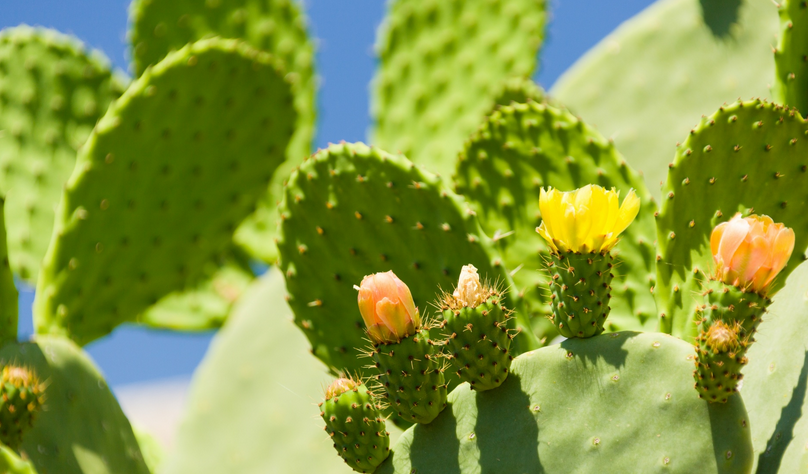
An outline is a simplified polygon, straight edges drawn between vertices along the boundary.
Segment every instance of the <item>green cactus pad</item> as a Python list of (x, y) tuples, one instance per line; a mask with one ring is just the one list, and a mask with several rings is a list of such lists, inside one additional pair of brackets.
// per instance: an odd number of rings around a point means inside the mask
[(32, 428), (45, 400), (45, 386), (35, 372), (23, 366), (12, 363), (2, 367), (2, 376), (0, 376), (0, 443), (18, 450), (23, 438), (24, 434)]
[(256, 257), (268, 263), (277, 260), (277, 250), (274, 244), (278, 221), (277, 206), (283, 195), (282, 184), (294, 167), (310, 154), (316, 118), (316, 76), (314, 70), (314, 46), (307, 33), (307, 21), (301, 5), (295, 0), (150, 0), (134, 0), (130, 9), (132, 28), (130, 35), (135, 66), (138, 76), (151, 64), (155, 64), (171, 50), (179, 49), (187, 43), (211, 36), (242, 39), (253, 47), (270, 53), (282, 60), (295, 93), (294, 104), (298, 114), (294, 133), (286, 153), (287, 159), (274, 174), (269, 194), (264, 196), (257, 209), (238, 229), (235, 240)]
[(757, 468), (751, 472), (767, 474), (802, 472), (805, 466), (805, 443), (808, 437), (808, 358), (806, 350), (808, 346), (808, 300), (805, 296), (808, 285), (808, 265), (802, 264), (796, 268), (788, 278), (782, 290), (775, 295), (764, 320), (755, 336), (756, 341), (749, 349), (747, 356), (750, 362), (743, 370), (743, 384), (741, 394), (748, 408)]
[(12, 268), (19, 277), (29, 282), (35, 282), (52, 234), (56, 207), (61, 197), (63, 187), (75, 165), (76, 152), (85, 141), (98, 120), (106, 111), (110, 103), (123, 92), (122, 82), (111, 73), (108, 61), (99, 52), (90, 52), (76, 39), (50, 30), (21, 26), (0, 31), (0, 131), (0, 165), (0, 189), (7, 193), (6, 213), (8, 221), (8, 242)]
[(461, 381), (469, 383), (474, 390), (485, 391), (499, 387), (506, 379), (513, 357), (510, 353), (511, 340), (513, 336), (508, 329), (507, 322), (511, 315), (511, 311), (500, 303), (503, 294), (493, 294), (488, 297), (485, 302), (475, 307), (466, 306), (458, 308), (446, 307), (443, 311), (443, 320), (441, 324), (441, 333), (445, 340), (446, 347), (444, 355), (448, 357), (451, 363), (451, 368)]
[(381, 65), (373, 84), (372, 116), (376, 122), (372, 141), (385, 149), (402, 152), (418, 163), (448, 178), (453, 170), (455, 156), (462, 148), (463, 142), (494, 106), (494, 102), (507, 80), (514, 77), (531, 77), (536, 66), (538, 50), (544, 36), (544, 27), (547, 20), (546, 0), (398, 0), (390, 3), (388, 18), (378, 34), (377, 47)]
[(543, 102), (547, 99), (543, 90), (534, 82), (530, 79), (517, 77), (506, 80), (499, 93), (495, 100), (495, 107), (507, 105), (526, 103), (530, 101), (539, 102)]
[(462, 385), (449, 395), (449, 405), (432, 424), (415, 426), (406, 431), (394, 446), (392, 455), (376, 472), (380, 474), (402, 473), (434, 474), (451, 472), (463, 474), (540, 472), (549, 474), (574, 472), (645, 473), (748, 473), (752, 463), (752, 448), (747, 414), (740, 397), (732, 397), (727, 404), (710, 404), (698, 398), (692, 381), (693, 346), (665, 334), (620, 332), (584, 339), (572, 339), (522, 355), (514, 360), (509, 377), (500, 388), (482, 393), (471, 391)]
[(736, 212), (763, 214), (794, 229), (796, 236), (795, 250), (788, 265), (775, 282), (773, 291), (780, 287), (785, 278), (803, 258), (808, 242), (808, 214), (805, 209), (808, 199), (804, 191), (808, 186), (808, 126), (796, 112), (775, 105), (756, 100), (734, 103), (703, 119), (676, 150), (676, 156), (670, 168), (661, 210), (657, 219), (657, 285), (655, 289), (662, 330), (684, 338), (695, 338), (697, 327), (694, 322), (698, 303), (692, 295), (701, 293), (701, 285), (714, 268), (709, 242), (713, 228), (719, 223), (731, 219)]
[(150, 433), (133, 425), (133, 431), (142, 455), (143, 459), (149, 470), (153, 474), (158, 473), (158, 468), (166, 457), (165, 449), (157, 439)]
[(98, 370), (81, 349), (67, 339), (56, 336), (38, 336), (35, 342), (6, 344), (0, 351), (0, 364), (5, 365), (10, 363), (30, 368), (47, 384), (44, 409), (39, 413), (33, 427), (25, 433), (20, 451), (24, 458), (30, 459), (40, 474), (54, 473), (65, 474), (149, 474), (129, 423)]
[(37, 473), (30, 461), (21, 459), (15, 451), (6, 446), (0, 446), (0, 472), (7, 474), (37, 474)]
[(278, 246), (296, 323), (311, 341), (313, 353), (330, 367), (351, 372), (360, 370), (363, 364), (357, 357), (366, 344), (364, 325), (357, 306), (357, 294), (353, 286), (359, 284), (365, 275), (390, 270), (409, 286), (416, 305), (424, 312), (441, 288), (451, 288), (456, 282), (462, 265), (472, 264), (479, 269), (482, 277), (509, 285), (510, 280), (492, 246), (463, 200), (443, 186), (439, 178), (420, 169), (400, 155), (392, 155), (363, 144), (343, 144), (331, 146), (308, 159), (290, 178), (282, 208), (282, 233)]
[(156, 304), (137, 317), (137, 322), (153, 327), (187, 331), (203, 331), (221, 327), (237, 299), (242, 295), (254, 278), (246, 256), (238, 249), (231, 249), (219, 257), (207, 263), (201, 280), (179, 291), (166, 295)]
[(549, 94), (595, 126), (606, 136), (614, 138), (616, 145), (632, 166), (642, 172), (645, 180), (655, 197), (660, 198), (658, 185), (665, 179), (665, 166), (669, 162), (676, 143), (681, 140), (701, 115), (711, 113), (724, 102), (743, 97), (768, 97), (774, 73), (774, 62), (771, 50), (778, 28), (776, 9), (771, 0), (660, 0), (622, 25), (585, 55), (556, 82)]
[(290, 90), (271, 57), (234, 40), (211, 39), (194, 43), (171, 55), (137, 80), (101, 120), (79, 155), (76, 170), (66, 186), (55, 228), (56, 237), (48, 251), (38, 285), (34, 309), (36, 331), (66, 334), (82, 345), (106, 334), (121, 322), (132, 320), (163, 296), (199, 279), (206, 265), (227, 248), (237, 225), (252, 211), (282, 159), (295, 121)]
[(333, 442), (338, 453), (351, 468), (359, 472), (373, 472), (377, 466), (383, 462), (389, 454), (389, 434), (386, 430), (386, 423), (379, 410), (374, 399), (365, 385), (361, 383), (354, 388), (327, 399), (320, 405), (321, 411), (321, 416), (325, 422), (325, 430)]
[[(324, 432), (322, 422), (316, 415), (316, 401), (322, 397), (324, 387), (331, 381), (322, 364), (308, 353), (310, 345), (301, 332), (291, 323), (292, 313), (285, 301), (284, 281), (280, 272), (274, 268), (253, 284), (238, 302), (223, 328), (218, 332), (204, 360), (195, 373), (174, 447), (161, 467), (161, 474), (216, 473), (260, 474), (274, 473), (295, 474), (327, 473), (332, 474), (349, 474), (354, 472), (336, 458), (330, 437)], [(394, 435), (399, 431), (388, 422), (389, 431)]]
[(4, 213), (5, 201), (0, 194), (0, 345), (6, 342), (16, 341), (18, 329), (18, 293), (16, 289), (13, 276), (10, 267), (6, 243), (5, 217)]
[(655, 238), (652, 216), (656, 207), (641, 178), (627, 165), (612, 143), (568, 112), (549, 106), (532, 102), (503, 107), (493, 113), (469, 141), (459, 159), (455, 176), (456, 190), (471, 202), (485, 231), (493, 236), (507, 267), (512, 270), (517, 292), (529, 302), (534, 328), (540, 338), (552, 339), (557, 333), (546, 317), (550, 315), (545, 260), (549, 258), (545, 241), (534, 231), (541, 222), (539, 204), (540, 187), (552, 186), (562, 191), (569, 191), (591, 184), (617, 188), (624, 196), (633, 187), (641, 201), (641, 212), (623, 235), (614, 252), (620, 266), (615, 278), (612, 306), (615, 314), (607, 322), (607, 330), (655, 328), (656, 307), (650, 289), (655, 283), (653, 242)]
[(446, 405), (447, 386), (439, 360), (439, 349), (435, 348), (436, 343), (430, 339), (429, 329), (421, 329), (415, 334), (407, 337), (396, 343), (381, 343), (373, 346), (372, 357), (375, 367), (379, 372), (376, 378), (391, 410), (407, 422), (422, 423), (430, 423)]
[(551, 252), (547, 268), (550, 278), (548, 284), (551, 291), (550, 303), (552, 310), (551, 319), (561, 335), (567, 338), (586, 338), (601, 334), (610, 313), (611, 296), (614, 266), (614, 258), (608, 251), (600, 254), (563, 253)]
[(779, 102), (799, 109), (802, 114), (808, 114), (808, 4), (803, 0), (784, 0), (778, 5), (781, 27), (779, 43), (775, 52), (776, 77), (775, 86), (775, 96)]

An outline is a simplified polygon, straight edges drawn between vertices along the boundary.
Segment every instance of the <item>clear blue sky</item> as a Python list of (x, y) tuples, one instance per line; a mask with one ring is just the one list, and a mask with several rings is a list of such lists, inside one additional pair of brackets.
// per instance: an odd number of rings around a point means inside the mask
[[(363, 141), (369, 125), (368, 86), (376, 66), (372, 51), (376, 29), (383, 16), (386, 3), (382, 0), (306, 0), (305, 4), (310, 20), (311, 32), (318, 40), (317, 68), (321, 79), (317, 147), (340, 141)], [(203, 356), (211, 339), (212, 334), (190, 335), (122, 326), (111, 336), (90, 345), (87, 349), (106, 375), (110, 384), (115, 385), (168, 377), (190, 375)], [(53, 28), (76, 36), (92, 47), (103, 51), (117, 68), (128, 70), (128, 51), (126, 41), (128, 0), (2, 0), (0, 4), (0, 29), (23, 23)], [(540, 56), (540, 69), (535, 79), (548, 89), (558, 77), (584, 53), (620, 24), (653, 2), (649, 0), (552, 0), (552, 19), (544, 48)], [(32, 333), (30, 309), (34, 293), (23, 288), (20, 298), (20, 328), (23, 335)]]

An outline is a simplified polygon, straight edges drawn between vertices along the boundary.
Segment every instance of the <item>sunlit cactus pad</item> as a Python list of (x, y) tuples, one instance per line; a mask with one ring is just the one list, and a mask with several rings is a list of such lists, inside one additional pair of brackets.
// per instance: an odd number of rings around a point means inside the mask
[(63, 187), (74, 167), (77, 149), (84, 143), (97, 121), (106, 111), (111, 101), (123, 92), (123, 83), (112, 74), (107, 60), (99, 52), (89, 52), (77, 39), (49, 30), (21, 26), (0, 31), (0, 187), (7, 197), (6, 214), (9, 225), (8, 243), (13, 271), (22, 279), (34, 283), (51, 238), (56, 208), (60, 200)]
[(393, 155), (360, 143), (334, 145), (308, 159), (290, 178), (282, 210), (282, 235), (278, 246), (296, 323), (311, 341), (314, 354), (332, 368), (355, 371), (370, 362), (356, 358), (368, 344), (357, 304), (357, 292), (353, 288), (368, 274), (391, 270), (410, 287), (416, 306), (426, 315), (432, 312), (431, 305), (441, 287), (448, 290), (456, 283), (462, 266), (470, 263), (478, 268), (482, 277), (509, 284), (507, 274), (465, 202), (443, 185), (438, 177), (422, 170), (400, 155)]
[(282, 61), (289, 81), (294, 87), (294, 103), (298, 116), (293, 136), (287, 151), (287, 161), (278, 169), (272, 182), (270, 193), (264, 197), (255, 213), (239, 227), (236, 240), (257, 257), (269, 263), (277, 259), (277, 251), (273, 241), (277, 231), (277, 205), (282, 198), (282, 184), (294, 167), (310, 154), (316, 115), (315, 99), (316, 79), (314, 68), (314, 45), (307, 33), (308, 25), (301, 3), (296, 0), (134, 0), (130, 8), (132, 26), (130, 37), (136, 72), (140, 75), (148, 65), (158, 63), (169, 51), (181, 48), (187, 43), (211, 36), (241, 39), (255, 48), (271, 53)]
[(295, 121), (290, 88), (272, 57), (234, 40), (211, 39), (194, 43), (171, 55), (135, 81), (102, 119), (79, 155), (77, 166), (66, 187), (56, 223), (56, 237), (47, 254), (37, 290), (34, 313), (38, 332), (64, 333), (82, 344), (109, 333), (117, 324), (132, 319), (165, 295), (199, 279), (207, 263), (226, 249), (238, 224), (254, 209), (284, 155)]
[(376, 48), (380, 61), (380, 68), (374, 81), (372, 113), (376, 122), (373, 141), (383, 148), (404, 153), (414, 161), (447, 177), (451, 174), (454, 160), (465, 139), (492, 108), (500, 89), (510, 77), (531, 77), (537, 62), (537, 52), (542, 42), (547, 14), (545, 0), (397, 0), (390, 3), (388, 16), (380, 30)]
[(639, 175), (630, 168), (615, 147), (595, 130), (567, 111), (534, 102), (501, 107), (491, 115), (467, 143), (458, 160), (455, 181), (456, 189), (472, 204), (485, 231), (494, 238), (508, 268), (514, 271), (515, 290), (530, 303), (534, 327), (541, 337), (554, 338), (557, 334), (554, 328), (543, 316), (550, 314), (548, 280), (544, 260), (549, 259), (546, 242), (534, 230), (542, 222), (539, 207), (540, 188), (552, 186), (562, 191), (570, 191), (591, 183), (618, 189), (624, 198), (632, 187), (641, 200), (641, 210), (635, 222), (627, 229), (615, 251), (619, 265), (612, 288), (614, 314), (607, 322), (607, 330), (638, 329), (644, 326), (654, 330), (656, 312), (651, 288), (655, 280), (653, 243), (654, 239), (653, 214), (657, 208)]
[(779, 42), (775, 53), (776, 75), (775, 88), (778, 102), (780, 102), (799, 109), (803, 115), (808, 114), (808, 4), (803, 0), (784, 0), (778, 4), (781, 26)]
[(732, 397), (728, 403), (711, 405), (700, 399), (693, 387), (693, 345), (664, 334), (622, 332), (603, 335), (584, 340), (572, 340), (524, 354), (513, 361), (511, 374), (500, 388), (478, 394), (462, 384), (450, 395), (448, 408), (431, 424), (415, 426), (406, 431), (394, 446), (391, 457), (376, 471), (380, 474), (509, 473), (535, 472), (565, 474), (570, 472), (593, 473), (748, 473), (752, 463), (752, 448), (748, 419), (741, 397)]
[(33, 426), (24, 435), (20, 453), (29, 459), (40, 474), (54, 473), (65, 474), (148, 474), (132, 429), (111, 391), (93, 363), (75, 344), (61, 337), (39, 336), (35, 342), (6, 344), (0, 351), (0, 365), (12, 363), (33, 369), (46, 384), (45, 407), (38, 415)]
[(736, 102), (703, 119), (678, 147), (664, 188), (661, 208), (657, 221), (658, 257), (658, 281), (655, 289), (662, 330), (684, 337), (696, 336), (695, 312), (697, 301), (693, 295), (701, 293), (702, 282), (714, 268), (709, 239), (715, 225), (731, 219), (736, 212), (763, 214), (794, 229), (796, 236), (795, 249), (788, 265), (776, 280), (775, 288), (780, 287), (789, 273), (802, 261), (808, 241), (808, 214), (805, 210), (808, 203), (808, 126), (796, 110), (757, 100)]
[(37, 473), (30, 461), (21, 459), (17, 453), (11, 449), (5, 446), (0, 446), (0, 472), (7, 474), (37, 474)]
[(17, 300), (18, 296), (13, 277), (10, 267), (6, 243), (6, 232), (4, 224), (4, 213), (5, 201), (0, 194), (0, 341), (14, 340), (17, 335), (18, 304)]

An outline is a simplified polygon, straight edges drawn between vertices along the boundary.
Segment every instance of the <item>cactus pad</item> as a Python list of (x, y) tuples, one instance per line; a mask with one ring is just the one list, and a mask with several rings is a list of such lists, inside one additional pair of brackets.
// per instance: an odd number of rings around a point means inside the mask
[(389, 453), (389, 434), (386, 430), (386, 423), (375, 400), (365, 385), (359, 382), (342, 392), (333, 394), (329, 393), (324, 402), (320, 404), (321, 416), (325, 422), (325, 430), (333, 441), (335, 449), (347, 464), (358, 472), (373, 472), (378, 465), (382, 463)]
[(665, 168), (677, 142), (681, 140), (701, 115), (711, 113), (723, 103), (741, 97), (767, 97), (774, 72), (774, 62), (771, 48), (779, 27), (772, 0), (660, 0), (622, 25), (598, 44), (562, 76), (549, 94), (599, 129), (605, 136), (614, 138), (617, 147), (633, 167), (641, 172), (655, 197), (660, 198), (658, 185), (665, 180)]
[(562, 191), (569, 191), (590, 184), (618, 188), (624, 195), (633, 187), (641, 200), (641, 210), (635, 221), (624, 233), (614, 253), (620, 265), (613, 286), (613, 315), (606, 323), (610, 331), (643, 327), (655, 328), (656, 309), (650, 290), (654, 283), (653, 243), (655, 236), (652, 217), (656, 207), (642, 180), (625, 162), (614, 146), (596, 131), (566, 111), (550, 106), (530, 102), (502, 107), (489, 116), (484, 125), (471, 137), (459, 159), (455, 176), (456, 190), (471, 202), (485, 231), (493, 236), (508, 268), (512, 270), (517, 291), (529, 302), (534, 327), (539, 336), (551, 339), (557, 335), (552, 324), (545, 319), (549, 314), (545, 260), (549, 258), (546, 243), (535, 231), (540, 222), (539, 198), (541, 186), (552, 186)]
[(14, 449), (18, 449), (23, 439), (23, 435), (33, 426), (45, 400), (45, 385), (38, 377), (36, 373), (26, 367), (10, 364), (3, 367), (0, 379), (0, 442)]
[(513, 361), (511, 373), (500, 388), (484, 392), (472, 392), (462, 385), (449, 395), (449, 405), (432, 424), (415, 426), (406, 431), (394, 446), (392, 455), (376, 472), (380, 474), (402, 473), (433, 474), (451, 472), (463, 474), (542, 472), (547, 474), (578, 472), (748, 473), (752, 463), (752, 448), (747, 415), (741, 397), (732, 397), (727, 404), (710, 404), (698, 398), (691, 378), (693, 345), (663, 334), (622, 332), (603, 335), (583, 340), (573, 339), (521, 355)]
[(808, 114), (808, 3), (803, 0), (785, 0), (778, 5), (781, 27), (779, 43), (775, 53), (776, 76), (775, 87), (775, 94), (778, 101), (789, 106), (799, 109), (803, 115)]
[(430, 423), (446, 405), (447, 386), (439, 360), (435, 344), (430, 338), (430, 331), (424, 328), (396, 343), (375, 344), (371, 353), (374, 364), (379, 373), (376, 378), (391, 410), (397, 413), (405, 422)]
[(136, 80), (101, 120), (79, 155), (76, 170), (67, 184), (57, 218), (55, 235), (38, 282), (34, 311), (37, 332), (66, 333), (81, 345), (106, 334), (121, 322), (132, 320), (166, 294), (184, 287), (186, 282), (198, 280), (206, 264), (226, 249), (238, 224), (252, 211), (284, 154), (294, 123), (291, 92), (271, 57), (234, 40), (211, 39), (194, 43), (173, 54)]
[(4, 210), (5, 201), (0, 194), (0, 344), (11, 341), (16, 341), (17, 337), (18, 319), (18, 293), (16, 289), (13, 276), (10, 267), (6, 243), (6, 238)]
[(39, 413), (33, 426), (24, 435), (20, 451), (24, 458), (28, 458), (40, 474), (50, 473), (71, 474), (149, 474), (129, 423), (98, 370), (80, 348), (65, 338), (50, 336), (38, 336), (35, 342), (6, 344), (0, 351), (0, 364), (12, 364), (31, 368), (39, 378), (47, 383), (45, 409)]
[(332, 146), (312, 156), (290, 177), (282, 210), (282, 232), (278, 246), (296, 323), (311, 341), (314, 354), (332, 368), (350, 371), (359, 370), (363, 364), (356, 358), (365, 343), (364, 326), (357, 305), (357, 295), (353, 287), (366, 275), (390, 269), (409, 286), (416, 305), (424, 312), (442, 287), (449, 288), (456, 282), (460, 267), (470, 263), (479, 269), (482, 277), (508, 285), (509, 279), (490, 243), (464, 201), (442, 185), (439, 178), (420, 169), (400, 155), (394, 155), (360, 144), (342, 144)]
[(391, 2), (386, 22), (381, 28), (376, 44), (381, 66), (374, 81), (372, 113), (375, 123), (373, 142), (386, 149), (402, 152), (418, 163), (446, 177), (450, 176), (456, 154), (461, 150), (463, 142), (494, 106), (494, 102), (505, 82), (511, 77), (530, 77), (536, 67), (537, 53), (543, 39), (547, 13), (545, 0), (398, 0)]
[(75, 165), (76, 153), (111, 102), (123, 92), (122, 82), (111, 73), (108, 61), (99, 52), (88, 52), (78, 40), (51, 30), (23, 26), (0, 31), (0, 189), (7, 193), (6, 213), (8, 221), (8, 242), (12, 268), (19, 277), (29, 282), (35, 282), (44, 256), (51, 238), (56, 208), (60, 200), (63, 187)]
[(238, 229), (235, 240), (256, 257), (268, 263), (274, 262), (278, 258), (274, 241), (278, 224), (277, 206), (282, 197), (282, 184), (294, 167), (310, 154), (316, 117), (315, 97), (316, 93), (316, 78), (314, 70), (314, 46), (307, 33), (307, 19), (298, 0), (211, 0), (207, 1), (189, 0), (134, 0), (130, 9), (132, 21), (131, 40), (136, 72), (140, 75), (148, 65), (157, 63), (171, 50), (178, 49), (191, 42), (211, 36), (242, 39), (253, 47), (270, 53), (281, 60), (288, 74), (287, 79), (294, 87), (294, 105), (298, 115), (294, 133), (286, 153), (287, 159), (274, 174), (269, 194), (264, 196), (257, 209)]
[(805, 209), (808, 199), (804, 191), (808, 186), (808, 126), (796, 111), (761, 101), (735, 102), (703, 120), (677, 149), (675, 158), (670, 167), (661, 210), (657, 219), (658, 254), (657, 259), (657, 285), (655, 289), (662, 331), (682, 337), (694, 338), (697, 330), (695, 320), (698, 303), (692, 295), (701, 293), (701, 286), (714, 267), (709, 241), (713, 228), (719, 223), (731, 219), (736, 212), (763, 214), (794, 229), (796, 236), (795, 248), (791, 259), (774, 284), (772, 292), (781, 286), (787, 275), (802, 261), (808, 242), (808, 214)]
[(37, 474), (37, 473), (30, 461), (21, 459), (17, 453), (7, 446), (0, 446), (0, 472), (7, 474)]

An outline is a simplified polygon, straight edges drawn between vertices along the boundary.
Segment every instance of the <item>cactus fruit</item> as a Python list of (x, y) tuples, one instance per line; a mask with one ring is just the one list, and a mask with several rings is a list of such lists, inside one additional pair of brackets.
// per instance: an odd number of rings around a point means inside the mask
[(504, 265), (513, 272), (515, 287), (510, 291), (525, 298), (533, 328), (541, 338), (552, 339), (558, 334), (546, 317), (550, 315), (547, 273), (543, 269), (545, 261), (549, 259), (547, 243), (534, 231), (540, 223), (539, 199), (541, 186), (548, 186), (567, 191), (593, 183), (606, 187), (615, 187), (625, 195), (633, 188), (641, 201), (641, 210), (634, 224), (628, 228), (616, 248), (615, 255), (620, 265), (613, 286), (613, 314), (607, 322), (607, 330), (612, 331), (623, 329), (655, 329), (657, 313), (651, 289), (655, 283), (654, 248), (655, 232), (653, 218), (656, 206), (639, 175), (630, 168), (611, 142), (569, 112), (549, 105), (529, 102), (501, 107), (490, 115), (480, 129), (471, 136), (458, 160), (455, 178), (456, 190), (471, 203), (485, 231), (494, 237), (495, 243), (502, 254)]
[(741, 397), (732, 397), (727, 404), (710, 404), (698, 398), (691, 379), (693, 349), (691, 344), (665, 334), (620, 332), (584, 339), (573, 339), (521, 355), (514, 360), (507, 380), (495, 390), (478, 393), (459, 387), (449, 395), (449, 407), (429, 425), (417, 425), (407, 430), (393, 446), (391, 456), (376, 472), (380, 474), (434, 474), (451, 472), (464, 474), (544, 472), (549, 473), (639, 472), (747, 474), (753, 461), (749, 422)]
[(341, 378), (334, 381), (327, 389), (325, 402), (318, 404), (322, 410), (320, 414), (326, 424), (325, 429), (333, 442), (335, 448), (346, 464), (358, 472), (372, 472), (389, 456), (389, 434), (386, 430), (386, 423), (379, 409), (378, 404), (363, 382), (349, 378)]
[(453, 170), (453, 160), (466, 138), (494, 106), (494, 101), (505, 82), (514, 77), (531, 77), (537, 64), (537, 53), (543, 39), (547, 2), (543, 0), (398, 0), (390, 2), (388, 16), (379, 31), (376, 48), (380, 66), (373, 83), (372, 112), (375, 123), (373, 142), (386, 149), (401, 151), (414, 161), (447, 178)]
[(808, 229), (808, 213), (804, 212), (806, 197), (803, 191), (808, 185), (808, 141), (805, 137), (808, 126), (796, 111), (758, 100), (736, 102), (703, 119), (677, 149), (674, 161), (670, 166), (667, 184), (663, 189), (665, 197), (657, 219), (657, 284), (654, 292), (660, 314), (660, 326), (663, 331), (691, 340), (697, 336), (697, 311), (701, 303), (693, 299), (693, 295), (702, 293), (702, 283), (715, 265), (710, 250), (710, 238), (713, 228), (738, 212), (764, 214), (797, 230), (794, 251), (788, 263), (769, 289), (770, 293), (776, 292), (787, 276), (801, 260), (808, 243), (808, 233), (798, 229)]
[(9, 262), (6, 241), (5, 218), (4, 213), (5, 201), (0, 194), (0, 346), (6, 342), (12, 341), (16, 341), (18, 328), (18, 293), (14, 281)]
[(274, 173), (268, 192), (259, 203), (258, 208), (237, 229), (235, 240), (254, 256), (268, 263), (274, 263), (278, 257), (274, 240), (276, 236), (278, 219), (277, 206), (283, 195), (282, 184), (294, 167), (310, 154), (316, 119), (316, 78), (314, 66), (314, 45), (307, 32), (307, 20), (300, 1), (294, 0), (214, 0), (203, 2), (196, 0), (134, 0), (130, 6), (132, 52), (136, 72), (139, 76), (148, 65), (156, 64), (172, 50), (180, 49), (187, 43), (212, 36), (227, 38), (238, 38), (257, 49), (268, 52), (282, 61), (287, 73), (286, 78), (293, 86), (295, 108), (298, 115), (286, 154), (286, 159)]
[[(37, 332), (65, 333), (82, 345), (106, 334), (121, 322), (132, 320), (163, 296), (198, 278), (206, 265), (228, 247), (236, 227), (253, 209), (282, 158), (295, 122), (290, 89), (273, 58), (234, 40), (209, 39), (195, 43), (173, 53), (134, 82), (99, 123), (78, 157), (76, 170), (65, 189), (56, 224), (55, 234), (38, 283), (34, 311)], [(232, 88), (234, 77), (239, 79), (239, 89)], [(166, 111), (165, 102), (175, 104)]]
[[(483, 233), (466, 203), (442, 184), (439, 178), (420, 169), (400, 155), (394, 155), (360, 144), (340, 144), (321, 151), (311, 157), (290, 177), (282, 207), (281, 240), (277, 243), (281, 256), (281, 270), (285, 273), (290, 305), (295, 315), (295, 322), (311, 342), (313, 353), (329, 366), (352, 372), (361, 371), (363, 364), (357, 357), (365, 344), (362, 319), (356, 307), (356, 294), (351, 287), (366, 275), (380, 271), (392, 270), (409, 285), (416, 306), (424, 307), (433, 300), (439, 287), (452, 287), (462, 265), (471, 263), (491, 279), (498, 279), (508, 287), (510, 280), (488, 238)], [(525, 349), (530, 341), (516, 337), (515, 342)]]
[(0, 133), (0, 189), (7, 193), (6, 214), (9, 225), (8, 243), (12, 270), (23, 280), (34, 283), (51, 238), (55, 214), (54, 209), (59, 202), (63, 187), (75, 165), (76, 153), (111, 102), (123, 92), (125, 82), (111, 72), (109, 62), (97, 51), (89, 52), (77, 39), (50, 30), (21, 26), (0, 31), (0, 129), (6, 133)]
[(808, 115), (808, 63), (806, 59), (808, 52), (808, 6), (804, 0), (784, 0), (777, 4), (780, 18), (780, 36), (778, 45), (775, 51), (776, 79), (774, 83), (774, 92), (778, 102), (799, 109), (803, 115)]
[(32, 426), (45, 400), (45, 385), (39, 379), (34, 371), (26, 367), (11, 365), (5, 365), (2, 370), (2, 376), (0, 376), (0, 442), (14, 449), (19, 449), (23, 436)]
[(631, 165), (641, 173), (656, 199), (661, 199), (658, 184), (666, 179), (666, 165), (675, 144), (683, 138), (692, 127), (695, 119), (728, 101), (740, 97), (769, 97), (773, 76), (772, 43), (779, 30), (772, 0), (659, 0), (623, 24), (599, 43), (558, 79), (549, 95), (564, 104), (589, 123), (596, 124), (603, 135), (614, 138), (615, 144)]
[(505, 380), (513, 358), (509, 351), (513, 334), (508, 330), (507, 321), (511, 318), (512, 311), (502, 304), (504, 292), (487, 282), (481, 282), (474, 265), (466, 265), (461, 271), (458, 285), (453, 294), (445, 293), (436, 305), (442, 311), (441, 332), (445, 339), (446, 351), (445, 356), (451, 361), (451, 365), (460, 380), (469, 383), (472, 389), (479, 391), (489, 390), (500, 386)]

